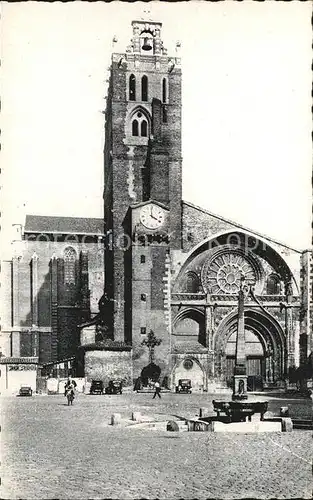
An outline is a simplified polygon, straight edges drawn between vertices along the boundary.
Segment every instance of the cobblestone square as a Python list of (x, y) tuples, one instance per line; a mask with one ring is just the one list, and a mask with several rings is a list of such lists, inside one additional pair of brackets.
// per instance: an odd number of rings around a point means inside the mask
[[(162, 400), (152, 400), (152, 394), (130, 394), (119, 396), (100, 396), (78, 395), (72, 407), (67, 407), (64, 396), (35, 396), (31, 398), (6, 397), (2, 399), (2, 498), (14, 499), (91, 498), (174, 498), (215, 498), (232, 499), (245, 497), (260, 498), (312, 498), (312, 431), (294, 431), (290, 433), (250, 434), (220, 434), (200, 432), (168, 432), (157, 429), (145, 429), (138, 425), (119, 428), (109, 426), (110, 414), (117, 412), (129, 419), (133, 411), (138, 411), (152, 420), (163, 421), (179, 416), (192, 417), (197, 415), (200, 407), (210, 407), (213, 397), (209, 395), (186, 395), (162, 394)], [(291, 399), (269, 399), (269, 410), (277, 413), (280, 407), (289, 404), (291, 415), (309, 418), (311, 409), (309, 400)]]

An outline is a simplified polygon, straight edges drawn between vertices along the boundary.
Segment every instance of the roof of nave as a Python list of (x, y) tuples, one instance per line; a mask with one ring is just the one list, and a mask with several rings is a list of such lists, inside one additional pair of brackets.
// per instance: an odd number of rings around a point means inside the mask
[(235, 227), (246, 231), (258, 237), (260, 237), (280, 246), (286, 248), (295, 252), (302, 253), (302, 251), (294, 248), (286, 244), (272, 238), (264, 234), (258, 232), (252, 229), (242, 225), (232, 220), (213, 213), (208, 210), (198, 206), (190, 202), (182, 201), (183, 205), (186, 205), (198, 211), (200, 211), (212, 217), (220, 220), (230, 224)]
[(74, 234), (90, 234), (94, 235), (98, 234), (102, 235), (104, 232), (104, 223), (103, 219), (99, 218), (64, 217), (52, 216), (30, 215), (26, 215), (26, 219), (24, 233), (45, 233)]

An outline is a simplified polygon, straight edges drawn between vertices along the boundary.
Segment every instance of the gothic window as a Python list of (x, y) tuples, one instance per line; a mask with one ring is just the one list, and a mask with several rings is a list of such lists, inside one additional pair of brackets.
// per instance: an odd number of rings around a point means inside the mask
[(165, 103), (167, 102), (167, 85), (166, 78), (163, 78), (162, 85), (162, 102)]
[(280, 291), (280, 286), (278, 277), (274, 275), (270, 275), (267, 280), (266, 293), (268, 295), (279, 295)]
[(148, 79), (146, 75), (144, 75), (141, 80), (141, 95), (142, 101), (147, 101), (148, 99)]
[(186, 278), (186, 292), (189, 293), (198, 293), (199, 291), (199, 280), (197, 275), (193, 272), (188, 272)]
[(132, 136), (138, 136), (139, 134), (138, 126), (138, 122), (135, 118), (132, 123)]
[(140, 111), (142, 110), (137, 110), (133, 115), (131, 123), (131, 132), (132, 136), (148, 137), (149, 135), (149, 125), (147, 117), (144, 112)]
[(146, 137), (147, 137), (147, 121), (145, 120), (144, 119), (141, 123), (141, 136)]
[(136, 79), (134, 75), (132, 73), (129, 78), (129, 100), (134, 101), (136, 100)]
[(64, 280), (65, 284), (75, 284), (76, 280), (76, 251), (71, 247), (67, 247), (64, 251)]

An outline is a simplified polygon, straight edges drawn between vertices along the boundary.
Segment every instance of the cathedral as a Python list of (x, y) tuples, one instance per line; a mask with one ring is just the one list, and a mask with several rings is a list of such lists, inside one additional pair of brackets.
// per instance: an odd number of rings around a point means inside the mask
[(121, 378), (126, 386), (131, 386), (153, 361), (168, 389), (174, 390), (180, 379), (190, 379), (194, 391), (218, 392), (230, 386), (235, 358), (238, 294), (242, 278), (252, 291), (244, 305), (248, 390), (292, 387), (296, 370), (307, 364), (313, 349), (312, 320), (312, 256), (310, 250), (297, 250), (212, 213), (182, 199), (181, 96), (182, 74), (180, 57), (168, 55), (161, 36), (162, 23), (150, 21), (132, 21), (132, 40), (124, 53), (112, 53), (105, 120), (104, 175), (104, 219), (93, 219), (28, 215), (22, 228), (17, 226), (12, 259), (2, 263), (3, 303), (1, 318), (1, 390), (17, 390), (22, 382), (37, 388), (40, 378), (73, 375), (88, 380)]

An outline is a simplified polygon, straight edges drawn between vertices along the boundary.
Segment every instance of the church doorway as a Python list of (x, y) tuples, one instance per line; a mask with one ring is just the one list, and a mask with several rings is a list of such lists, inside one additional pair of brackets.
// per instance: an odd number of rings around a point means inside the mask
[(179, 380), (187, 379), (191, 380), (192, 392), (202, 392), (204, 388), (204, 373), (202, 368), (197, 360), (193, 358), (188, 356), (178, 362), (174, 369), (173, 376), (173, 383), (174, 387), (178, 386)]
[[(263, 381), (266, 377), (265, 368), (265, 357), (264, 346), (258, 337), (253, 331), (246, 329), (245, 333), (246, 341), (247, 372), (248, 378), (247, 385), (248, 391), (257, 391), (263, 389)], [(226, 382), (228, 387), (232, 387), (232, 379), (235, 362), (236, 336), (236, 331), (234, 331), (228, 339), (226, 346)]]
[[(281, 385), (284, 377), (285, 355), (285, 339), (284, 334), (280, 326), (271, 316), (254, 310), (247, 310), (245, 313), (245, 328), (248, 387), (248, 391), (258, 391), (270, 387)], [(231, 314), (222, 321), (219, 326), (214, 339), (215, 360), (216, 372), (217, 377), (229, 387), (232, 387), (232, 380), (235, 361), (237, 326), (237, 314)]]

